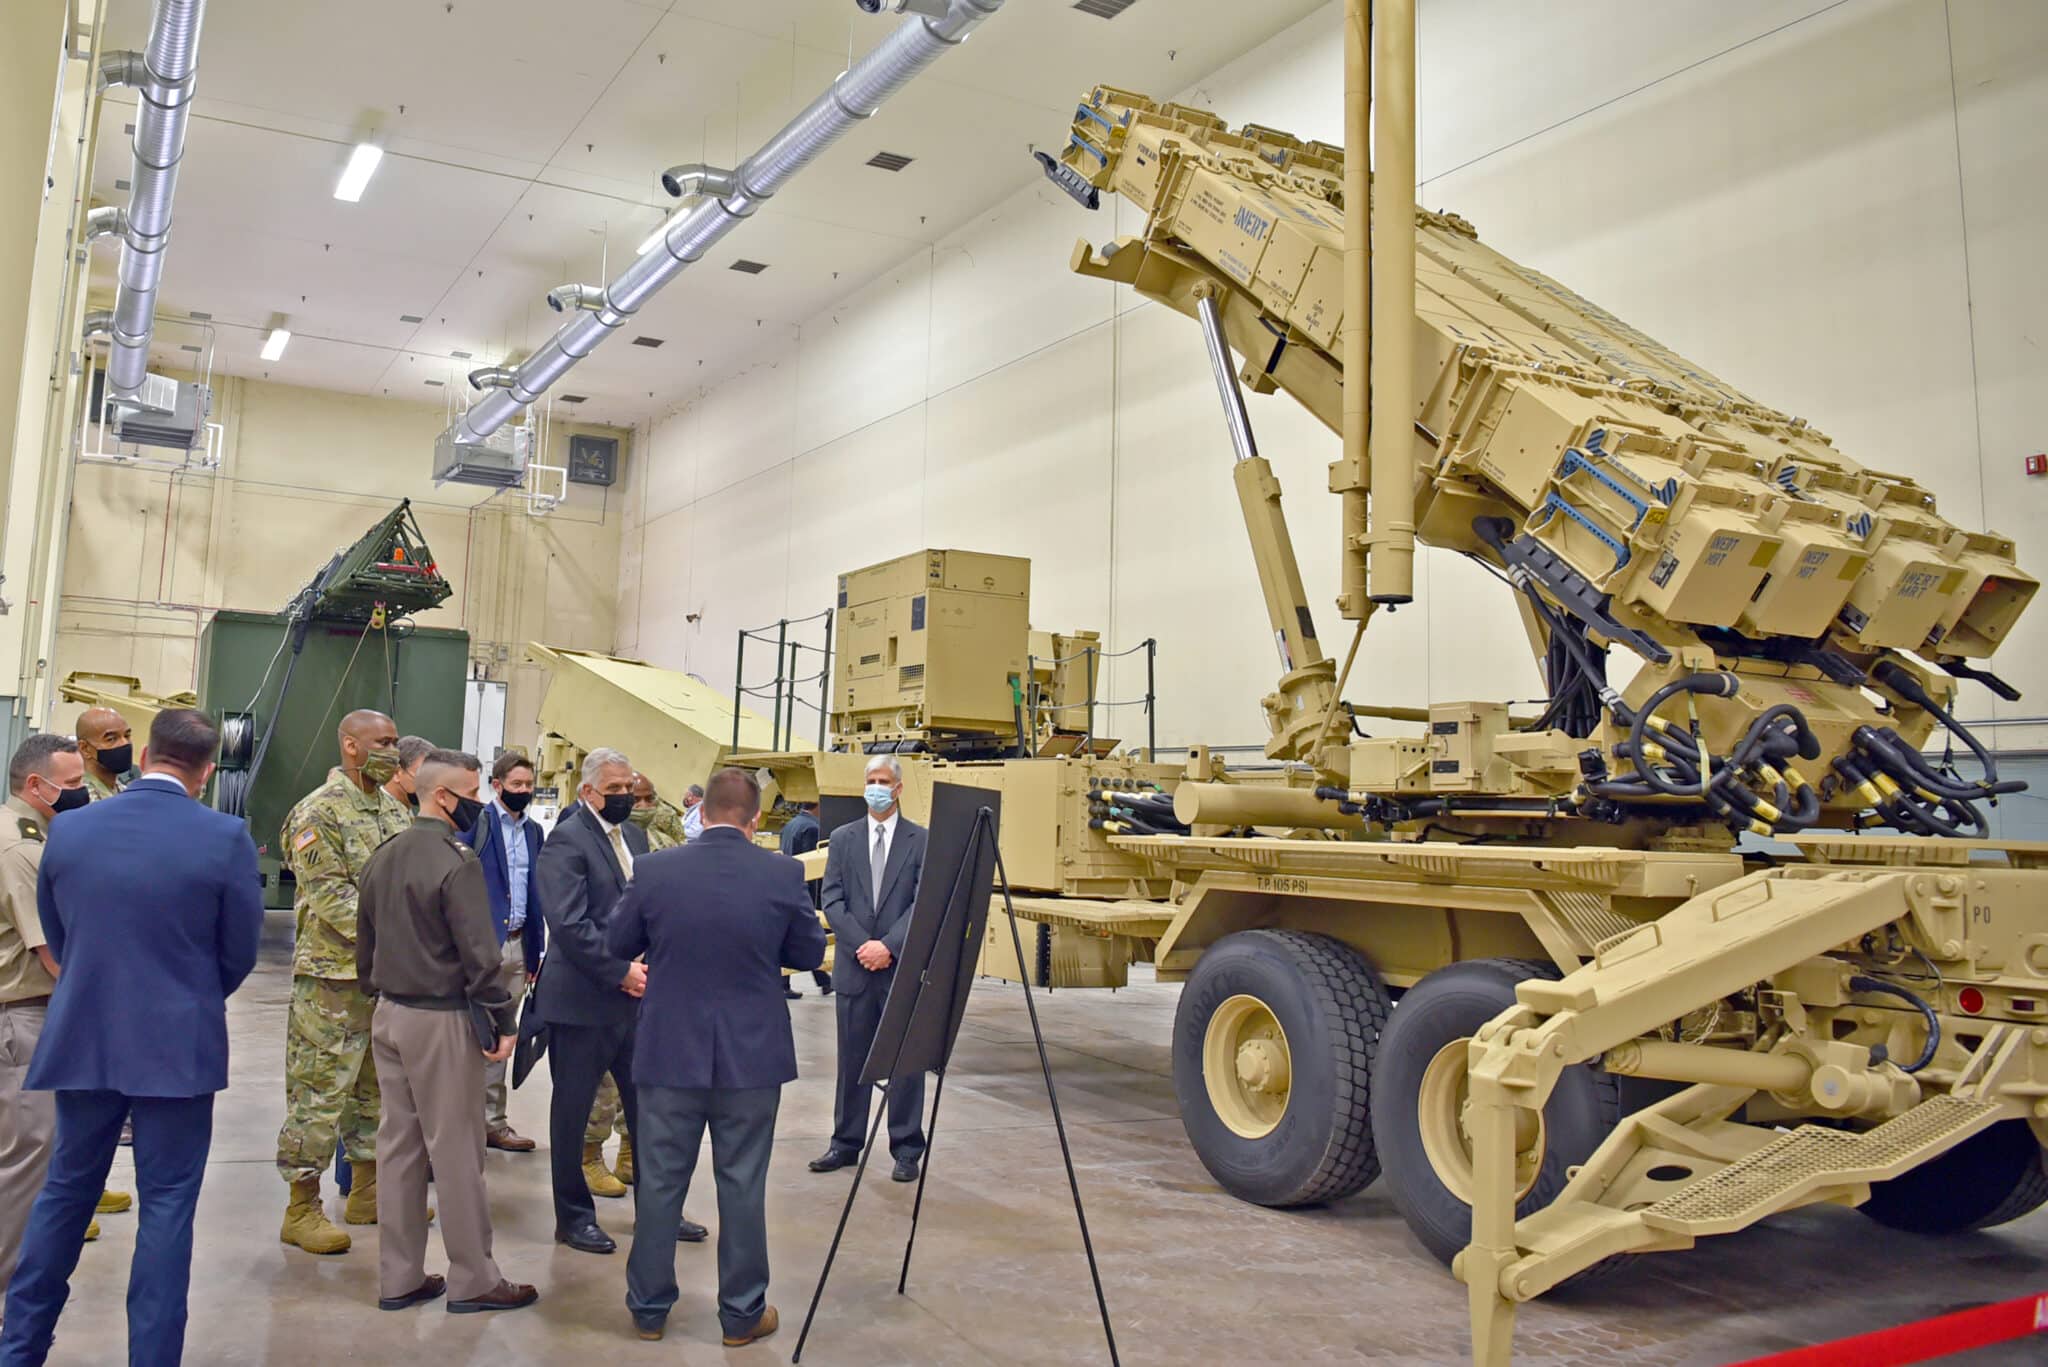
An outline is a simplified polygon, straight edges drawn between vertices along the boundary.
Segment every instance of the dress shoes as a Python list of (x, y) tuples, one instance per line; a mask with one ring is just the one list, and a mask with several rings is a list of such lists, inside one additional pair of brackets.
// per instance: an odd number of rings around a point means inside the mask
[(643, 1341), (659, 1341), (664, 1337), (666, 1317), (642, 1317), (635, 1315), (634, 1321), (637, 1337)]
[(445, 1279), (438, 1275), (426, 1275), (421, 1285), (413, 1291), (400, 1296), (379, 1298), (378, 1306), (381, 1311), (397, 1311), (438, 1298), (444, 1294), (446, 1287)]
[(539, 1299), (538, 1290), (531, 1285), (501, 1280), (497, 1286), (477, 1297), (461, 1300), (449, 1300), (447, 1310), (451, 1315), (524, 1308), (533, 1304)]
[(723, 1346), (732, 1347), (744, 1346), (773, 1334), (779, 1326), (779, 1316), (775, 1307), (770, 1305), (765, 1307), (763, 1312), (753, 1326), (737, 1334), (724, 1334), (722, 1340)]
[(892, 1180), (899, 1183), (907, 1183), (917, 1181), (920, 1167), (919, 1159), (896, 1159), (891, 1175)]
[(555, 1237), (557, 1242), (578, 1251), (595, 1254), (606, 1255), (615, 1252), (617, 1246), (614, 1240), (593, 1222), (571, 1229), (557, 1229)]
[(809, 1162), (809, 1170), (815, 1173), (829, 1173), (855, 1164), (860, 1156), (856, 1153), (846, 1153), (835, 1149), (828, 1151), (820, 1157)]
[(683, 1242), (698, 1243), (707, 1240), (709, 1231), (706, 1227), (683, 1217), (680, 1221), (678, 1229), (678, 1239)]
[(518, 1134), (510, 1125), (490, 1132), (487, 1136), (487, 1147), (503, 1151), (519, 1153), (533, 1152), (537, 1147), (536, 1141)]

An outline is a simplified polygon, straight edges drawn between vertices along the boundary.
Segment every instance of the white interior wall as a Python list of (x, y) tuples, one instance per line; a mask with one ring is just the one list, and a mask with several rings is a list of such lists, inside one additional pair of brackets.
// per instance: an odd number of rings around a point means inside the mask
[[(1807, 417), (1858, 461), (1925, 481), (1956, 521), (2011, 533), (2038, 572), (2048, 489), (2021, 476), (2022, 458), (2044, 442), (2040, 325), (2048, 298), (2038, 230), (2048, 211), (2048, 7), (2025, 0), (1750, 0), (1683, 8), (1594, 0), (1522, 8), (1480, 0), (1423, 0), (1419, 78), (1421, 200), (1466, 215), (1489, 243), (1558, 278), (1769, 403)], [(1197, 329), (1177, 315), (1064, 269), (1076, 235), (1102, 241), (1138, 226), (1128, 207), (1093, 218), (1039, 182), (851, 296), (643, 433), (621, 559), (620, 649), (731, 686), (736, 630), (823, 609), (837, 572), (933, 544), (1031, 556), (1035, 626), (1100, 628), (1113, 648), (1160, 639), (1160, 742), (1261, 743), (1259, 700), (1277, 674), (1228, 473), (1230, 456)], [(1416, 606), (1373, 623), (1350, 696), (1390, 702), (1534, 695), (1540, 686), (1510, 602), (1490, 578), (1455, 556), (1424, 554)], [(1225, 115), (1339, 141), (1342, 55), (1336, 3), (1180, 95)], [(1335, 614), (1337, 508), (1325, 479), (1338, 442), (1283, 395), (1250, 401), (1261, 446), (1286, 488), (1294, 538), (1328, 648), (1340, 652), (1348, 633)], [(2019, 720), (2048, 713), (2048, 606), (2004, 650), (1997, 667), (2031, 696), (2001, 713), (2008, 747), (2048, 739)], [(1973, 688), (1964, 712), (1989, 717), (1992, 699)], [(1128, 668), (1109, 687), (1119, 697), (1143, 687)]]

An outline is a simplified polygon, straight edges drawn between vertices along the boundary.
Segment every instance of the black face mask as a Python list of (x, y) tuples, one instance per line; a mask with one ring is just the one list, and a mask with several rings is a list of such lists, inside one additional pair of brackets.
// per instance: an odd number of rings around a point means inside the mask
[(59, 788), (56, 799), (51, 803), (53, 813), (59, 814), (87, 806), (91, 800), (91, 792), (85, 787), (81, 785), (73, 788)]
[(605, 795), (602, 800), (601, 815), (605, 822), (615, 827), (629, 821), (635, 805), (635, 799), (631, 792)]
[(107, 773), (117, 775), (126, 773), (133, 764), (133, 749), (132, 742), (113, 748), (102, 748), (97, 751), (96, 762)]
[(499, 794), (500, 801), (507, 810), (515, 814), (523, 812), (531, 802), (534, 794), (530, 791), (519, 792), (506, 791)]
[(485, 805), (479, 800), (455, 794), (456, 808), (450, 815), (456, 830), (467, 835), (474, 827)]

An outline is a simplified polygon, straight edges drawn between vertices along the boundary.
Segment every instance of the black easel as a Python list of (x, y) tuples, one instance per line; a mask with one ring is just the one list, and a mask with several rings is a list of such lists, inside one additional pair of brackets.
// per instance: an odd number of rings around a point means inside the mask
[[(1022, 986), (1112, 1366), (1121, 1367), (1041, 1028), (1027, 977)], [(959, 907), (964, 882), (981, 863), (984, 852), (991, 857), (1020, 967), (1026, 964), (1010, 887), (1002, 862), (992, 809), (982, 805), (975, 814), (965, 850), (946, 899), (946, 908)], [(936, 1130), (936, 1121), (951, 1049), (975, 966), (975, 956), (963, 948), (954, 970), (951, 995), (956, 1004), (937, 1073), (932, 1109), (927, 1129), (927, 1149), (920, 1173), (897, 1291), (904, 1295)], [(879, 1104), (791, 1360), (799, 1362), (880, 1128), (886, 1117), (889, 1081), (880, 1082)], [(896, 1078), (912, 1031), (907, 1027), (933, 978), (928, 968), (918, 974), (912, 989), (911, 1008), (896, 1041), (887, 1078)], [(982, 916), (968, 912), (968, 929), (960, 936), (965, 945), (978, 945), (987, 912), (982, 903)]]

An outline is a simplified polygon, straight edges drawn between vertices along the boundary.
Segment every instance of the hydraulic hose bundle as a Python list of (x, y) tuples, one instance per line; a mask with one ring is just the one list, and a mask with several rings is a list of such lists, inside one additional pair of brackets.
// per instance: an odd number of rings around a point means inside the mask
[(1930, 696), (1909, 671), (1891, 661), (1882, 661), (1872, 671), (1872, 679), (1910, 704), (1925, 710), (1968, 747), (1980, 765), (1984, 777), (1973, 782), (1934, 765), (1892, 728), (1863, 725), (1852, 734), (1852, 750), (1835, 761), (1834, 768), (1850, 783), (1884, 823), (1911, 833), (1983, 839), (1990, 828), (1977, 801), (2024, 790), (2025, 781), (1999, 778), (1996, 759), (1967, 728)]
[(1814, 826), (1820, 818), (1820, 795), (1791, 760), (1817, 760), (1822, 748), (1798, 707), (1780, 703), (1759, 714), (1727, 757), (1713, 757), (1693, 728), (1678, 726), (1654, 715), (1663, 704), (1678, 696), (1732, 697), (1740, 690), (1740, 679), (1724, 670), (1685, 674), (1656, 691), (1638, 711), (1616, 706), (1615, 717), (1629, 727), (1629, 740), (1615, 751), (1636, 765), (1634, 772), (1588, 785), (1598, 796), (1615, 800), (1673, 797), (1702, 801), (1714, 815), (1759, 835)]
[(1190, 829), (1174, 816), (1172, 796), (1150, 784), (1141, 784), (1139, 780), (1108, 779), (1089, 792), (1090, 828), (1117, 835), (1187, 835)]

